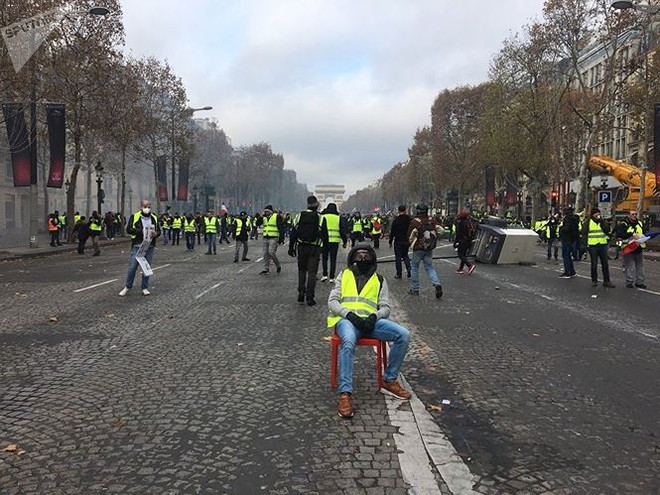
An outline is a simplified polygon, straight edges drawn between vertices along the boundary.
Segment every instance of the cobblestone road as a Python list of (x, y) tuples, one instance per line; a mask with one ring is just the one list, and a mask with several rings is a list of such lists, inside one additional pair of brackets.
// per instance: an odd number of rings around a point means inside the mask
[[(406, 482), (386, 401), (376, 388), (371, 351), (360, 348), (356, 370), (356, 417), (350, 422), (336, 417), (336, 395), (329, 391), (329, 346), (324, 325), (328, 284), (317, 284), (317, 307), (296, 305), (296, 265), (283, 251), (284, 272), (259, 277), (261, 243), (252, 243), (249, 263), (232, 264), (233, 246), (222, 246), (217, 257), (186, 253), (184, 246), (157, 249), (151, 297), (145, 298), (135, 289), (125, 298), (116, 297), (125, 277), (127, 251), (120, 247), (106, 249), (100, 258), (80, 257), (74, 253), (0, 264), (3, 324), (0, 333), (0, 447), (16, 443), (18, 452), (0, 452), (0, 493), (405, 493), (412, 487)], [(398, 318), (414, 331), (413, 346), (404, 366), (404, 375), (472, 472), (479, 493), (655, 493), (660, 485), (659, 366), (657, 308), (660, 298), (657, 266), (647, 262), (649, 292), (624, 289), (620, 272), (613, 274), (617, 290), (592, 289), (587, 279), (558, 280), (555, 264), (540, 258), (537, 267), (482, 266), (470, 277), (453, 274), (453, 260), (437, 262), (447, 295), (438, 303), (428, 288), (417, 298), (406, 295), (406, 281), (394, 280), (392, 263), (380, 266), (393, 291)], [(437, 472), (438, 492), (449, 491)]]

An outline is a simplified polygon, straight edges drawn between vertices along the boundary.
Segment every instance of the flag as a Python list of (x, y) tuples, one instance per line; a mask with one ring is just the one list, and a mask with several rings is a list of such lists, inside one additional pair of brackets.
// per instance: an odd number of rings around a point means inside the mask
[(65, 115), (65, 104), (47, 104), (46, 106), (50, 151), (50, 166), (47, 187), (58, 188), (62, 188), (64, 180), (65, 168), (66, 144)]
[(182, 159), (179, 163), (179, 181), (177, 193), (177, 201), (188, 201), (188, 189), (189, 173), (190, 161), (187, 159)]
[(166, 169), (167, 163), (165, 154), (157, 158), (156, 163), (157, 173), (158, 191), (159, 201), (168, 201), (167, 176), (167, 171)]
[(490, 206), (496, 206), (495, 183), (495, 171), (493, 165), (487, 165), (485, 168), (485, 192), (486, 204)]
[(642, 236), (638, 238), (632, 238), (628, 240), (628, 244), (622, 248), (622, 254), (626, 255), (631, 253), (637, 250), (640, 246), (640, 245), (657, 236), (660, 235), (660, 232), (654, 232)]
[(29, 187), (32, 183), (36, 183), (36, 171), (32, 170), (31, 152), (27, 127), (23, 110), (22, 105), (17, 103), (5, 103), (2, 107), (6, 125), (13, 172), (14, 187)]

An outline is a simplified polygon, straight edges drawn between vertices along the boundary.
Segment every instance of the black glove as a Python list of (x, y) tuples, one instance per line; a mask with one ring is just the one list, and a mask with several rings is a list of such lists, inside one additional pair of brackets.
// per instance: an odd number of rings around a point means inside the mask
[(363, 319), (364, 322), (363, 327), (364, 332), (371, 332), (374, 330), (377, 319), (377, 315), (375, 313), (371, 313), (366, 319)]
[(343, 241), (342, 248), (346, 248), (347, 243), (345, 241), (344, 243)]
[(284, 244), (284, 239), (279, 239), (278, 242), (279, 246), (280, 245)]
[(346, 316), (346, 319), (350, 321), (358, 330), (363, 330), (364, 328), (364, 322), (366, 321), (353, 312), (349, 312)]
[(294, 257), (296, 257), (296, 249), (294, 247), (290, 247), (288, 251), (289, 256)]

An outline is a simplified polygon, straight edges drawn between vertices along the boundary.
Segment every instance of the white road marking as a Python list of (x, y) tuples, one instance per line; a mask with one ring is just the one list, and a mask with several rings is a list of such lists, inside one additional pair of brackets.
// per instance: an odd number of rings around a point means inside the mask
[(171, 264), (164, 264), (166, 265), (161, 265), (151, 269), (153, 270), (151, 271), (155, 271), (159, 269), (171, 266)]
[(196, 296), (195, 295), (195, 299), (199, 299), (200, 298), (211, 291), (219, 287), (224, 282), (219, 282), (221, 283), (216, 284), (210, 288), (202, 292)]
[(660, 292), (652, 291), (651, 290), (638, 288), (637, 290), (648, 293), (660, 296)]
[(82, 292), (91, 289), (101, 286), (109, 284), (115, 282), (120, 279), (113, 279), (100, 283), (96, 284), (83, 288), (75, 290), (72, 292), (77, 293)]
[[(392, 426), (398, 427), (398, 433), (393, 434), (397, 447), (399, 460), (404, 480), (411, 485), (411, 493), (419, 493), (430, 494), (441, 493), (428, 459), (440, 474), (452, 493), (470, 494), (475, 493), (472, 489), (475, 479), (446, 436), (435, 422), (432, 416), (426, 410), (420, 399), (412, 392), (413, 396), (410, 401), (411, 411), (405, 411), (400, 408), (402, 401), (394, 398), (386, 398), (388, 413)], [(407, 390), (413, 391), (406, 380), (402, 377), (402, 383)]]
[(264, 258), (262, 257), (258, 259), (254, 262), (256, 263), (260, 263), (259, 262), (263, 261)]

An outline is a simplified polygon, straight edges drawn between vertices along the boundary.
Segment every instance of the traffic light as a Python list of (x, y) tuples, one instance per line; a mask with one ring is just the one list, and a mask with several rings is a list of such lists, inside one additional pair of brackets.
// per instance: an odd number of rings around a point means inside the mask
[(551, 193), (551, 205), (554, 207), (558, 206), (557, 205), (557, 201), (559, 194), (557, 190), (552, 190)]

